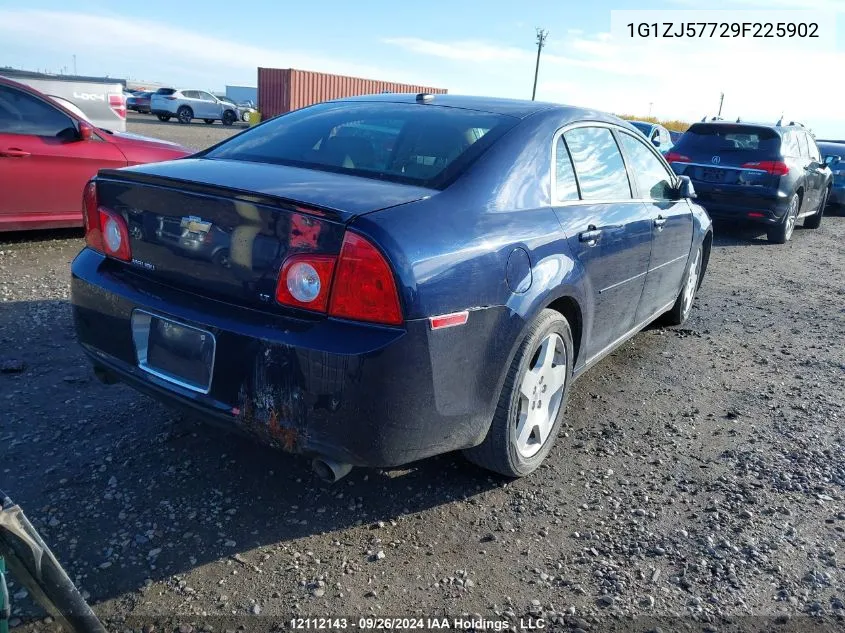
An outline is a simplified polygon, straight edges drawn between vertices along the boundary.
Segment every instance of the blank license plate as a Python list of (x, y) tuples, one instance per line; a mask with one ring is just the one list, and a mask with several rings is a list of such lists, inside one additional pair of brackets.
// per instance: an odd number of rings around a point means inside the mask
[(209, 393), (212, 378), (216, 346), (215, 336), (209, 331), (177, 322), (167, 318), (137, 310), (132, 313), (132, 329), (138, 366), (143, 370), (175, 384), (202, 393)]

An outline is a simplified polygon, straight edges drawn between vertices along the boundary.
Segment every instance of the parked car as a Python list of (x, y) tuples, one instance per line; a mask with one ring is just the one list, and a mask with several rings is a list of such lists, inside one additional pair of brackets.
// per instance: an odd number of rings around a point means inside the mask
[(189, 123), (195, 118), (201, 119), (210, 124), (219, 119), (225, 125), (231, 125), (240, 118), (237, 108), (234, 104), (224, 102), (207, 91), (193, 90), (179, 90), (171, 88), (161, 88), (151, 95), (151, 112), (157, 116), (161, 121), (168, 121), (175, 116), (179, 122), (185, 124)]
[[(546, 458), (562, 421), (571, 381), (657, 318), (676, 325), (687, 319), (707, 265), (712, 241), (711, 220), (690, 198), (689, 178), (676, 176), (656, 149), (632, 127), (616, 117), (561, 105), (460, 96), (386, 94), (322, 103), (271, 119), (188, 159), (99, 173), (86, 188), (87, 245), (72, 263), (72, 301), (78, 339), (104, 382), (123, 381), (147, 394), (287, 450), (313, 455), (316, 472), (333, 481), (355, 465), (390, 467), (459, 448), (476, 464), (509, 476), (527, 475)], [(163, 218), (201, 238), (212, 225), (229, 235), (227, 260), (217, 263), (190, 255), (126, 227), (130, 219), (155, 228)]]
[(672, 130), (668, 130), (669, 135), (671, 141), (673, 145), (677, 143), (680, 139), (684, 132), (680, 132)]
[(93, 78), (56, 75), (16, 70), (5, 68), (0, 70), (0, 77), (26, 85), (45, 95), (71, 103), (85, 113), (85, 118), (98, 128), (122, 132), (126, 130), (126, 101), (123, 84), (116, 80), (105, 78)]
[(146, 91), (139, 91), (127, 99), (126, 105), (128, 110), (135, 111), (139, 113), (151, 113), (151, 98), (152, 92)]
[(820, 226), (831, 187), (831, 171), (822, 161), (820, 152), (812, 136), (800, 125), (757, 124), (716, 121), (693, 124), (666, 158), (677, 173), (691, 178), (698, 196), (698, 201), (715, 218), (737, 221), (761, 223), (766, 226), (768, 239), (781, 245), (790, 239), (797, 221), (804, 217), (804, 228), (816, 228)]
[(839, 142), (818, 141), (817, 144), (825, 163), (830, 169), (832, 173), (832, 178), (828, 204), (832, 206), (834, 205), (841, 210), (845, 203), (845, 141)]
[(661, 125), (640, 121), (629, 121), (629, 123), (642, 133), (660, 152), (665, 153), (671, 150), (673, 143), (669, 130)]
[(159, 160), (168, 160), (187, 155), (190, 151), (175, 144), (95, 127), (73, 105), (66, 107), (59, 98), (51, 98), (28, 86), (0, 77), (0, 210), (0, 231), (82, 226), (81, 199), (86, 182), (102, 167), (116, 168)]

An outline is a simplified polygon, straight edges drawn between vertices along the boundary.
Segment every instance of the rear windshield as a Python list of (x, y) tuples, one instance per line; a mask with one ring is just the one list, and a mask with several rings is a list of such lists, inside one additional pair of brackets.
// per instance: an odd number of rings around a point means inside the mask
[(210, 158), (272, 163), (348, 174), (442, 189), (455, 179), (494, 142), (519, 121), (515, 118), (497, 114), (429, 105), (364, 102), (335, 102), (321, 104), (289, 113), (243, 133), (209, 151), (205, 156)]
[(176, 91), (175, 89), (167, 88), (161, 88), (157, 90), (155, 94), (162, 95), (171, 95), (175, 93)]
[(714, 154), (722, 152), (747, 152), (771, 154), (777, 154), (780, 148), (780, 136), (774, 131), (766, 128), (749, 126), (729, 125), (695, 124), (679, 140), (673, 151), (682, 153), (686, 151), (693, 152), (697, 151)]

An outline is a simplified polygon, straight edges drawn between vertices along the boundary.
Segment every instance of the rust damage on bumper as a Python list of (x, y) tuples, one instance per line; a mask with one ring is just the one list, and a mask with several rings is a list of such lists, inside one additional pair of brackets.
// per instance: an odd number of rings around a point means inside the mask
[(238, 392), (238, 405), (234, 411), (236, 423), (244, 430), (257, 437), (265, 443), (288, 452), (303, 452), (307, 438), (307, 410), (306, 395), (303, 389), (299, 361), (293, 348), (262, 343), (263, 348), (257, 356), (252, 371), (248, 372)]

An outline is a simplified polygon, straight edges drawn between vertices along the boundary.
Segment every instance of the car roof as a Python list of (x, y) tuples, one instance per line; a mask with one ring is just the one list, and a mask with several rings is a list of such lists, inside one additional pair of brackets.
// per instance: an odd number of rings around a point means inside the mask
[[(563, 119), (569, 119), (573, 121), (586, 119), (617, 123), (622, 122), (618, 117), (594, 110), (554, 103), (500, 98), (443, 94), (433, 94), (431, 100), (422, 105), (458, 108), (504, 115), (522, 119), (540, 112), (555, 112)], [(337, 99), (333, 102), (373, 102), (396, 103), (418, 103), (416, 94), (404, 93), (382, 93)]]

